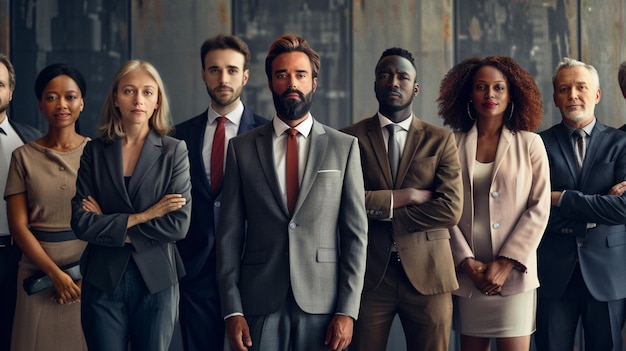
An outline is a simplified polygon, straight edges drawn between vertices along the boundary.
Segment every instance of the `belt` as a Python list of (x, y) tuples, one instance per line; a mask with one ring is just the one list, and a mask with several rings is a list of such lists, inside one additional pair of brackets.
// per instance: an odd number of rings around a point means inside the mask
[(7, 235), (5, 236), (0, 236), (0, 248), (8, 247), (13, 246), (13, 238), (11, 235)]
[(73, 240), (77, 239), (73, 231), (72, 230), (53, 232), (35, 230), (31, 228), (31, 231), (38, 241), (49, 242), (59, 242)]

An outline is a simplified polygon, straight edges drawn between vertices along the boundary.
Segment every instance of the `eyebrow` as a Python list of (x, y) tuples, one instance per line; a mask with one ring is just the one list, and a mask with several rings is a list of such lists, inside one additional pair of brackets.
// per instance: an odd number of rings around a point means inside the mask
[[(275, 71), (274, 74), (283, 73), (287, 72), (289, 70), (285, 69), (279, 69)], [(298, 73), (309, 73), (309, 71), (305, 69), (296, 69), (295, 72)]]
[[(227, 65), (226, 68), (233, 69), (233, 68), (235, 69), (239, 69), (241, 68), (235, 65)], [(219, 69), (220, 67), (221, 66), (213, 65), (206, 68), (209, 69), (217, 69), (215, 68)]]

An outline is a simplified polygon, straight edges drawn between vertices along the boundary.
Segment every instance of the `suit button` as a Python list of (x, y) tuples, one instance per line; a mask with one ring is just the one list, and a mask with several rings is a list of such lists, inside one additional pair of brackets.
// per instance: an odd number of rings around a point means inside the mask
[(289, 225), (290, 230), (291, 229), (295, 229), (297, 225), (295, 223), (291, 222)]
[(219, 208), (221, 205), (221, 201), (215, 201), (214, 203), (214, 207)]
[(496, 222), (497, 223), (493, 223), (492, 227), (494, 228), (492, 229), (498, 229), (500, 226), (500, 224)]
[(581, 242), (580, 242), (576, 244), (578, 245), (577, 246), (580, 248), (584, 246), (585, 245)]
[(497, 191), (493, 191), (491, 194), (492, 197), (494, 198), (498, 198), (499, 194)]

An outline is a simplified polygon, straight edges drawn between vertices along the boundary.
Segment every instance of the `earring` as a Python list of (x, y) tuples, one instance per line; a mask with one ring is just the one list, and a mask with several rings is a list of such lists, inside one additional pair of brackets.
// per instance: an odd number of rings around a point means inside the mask
[(512, 117), (514, 109), (514, 104), (512, 100), (510, 103), (511, 107), (509, 116), (506, 121), (508, 122), (509, 121), (513, 118)]
[(475, 121), (476, 119), (472, 117), (470, 109), (470, 104), (472, 101), (473, 100), (469, 100), (467, 104), (467, 113), (470, 119), (470, 120)]

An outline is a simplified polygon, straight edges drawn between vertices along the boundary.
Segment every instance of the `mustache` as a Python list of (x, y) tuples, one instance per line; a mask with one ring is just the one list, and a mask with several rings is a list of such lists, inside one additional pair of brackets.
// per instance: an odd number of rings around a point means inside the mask
[(384, 90), (383, 89), (383, 94), (386, 95), (390, 93), (399, 94), (397, 95), (402, 95), (402, 93), (399, 89), (393, 88), (388, 88)]
[(299, 97), (302, 102), (303, 100), (304, 102), (305, 98), (304, 94), (300, 91), (296, 89), (290, 88), (289, 88), (280, 95), (282, 99), (286, 99), (287, 95), (294, 93), (298, 94)]
[(221, 85), (217, 86), (213, 91), (216, 92), (221, 89), (227, 89), (231, 91), (233, 91), (233, 88), (230, 87), (226, 85)]

